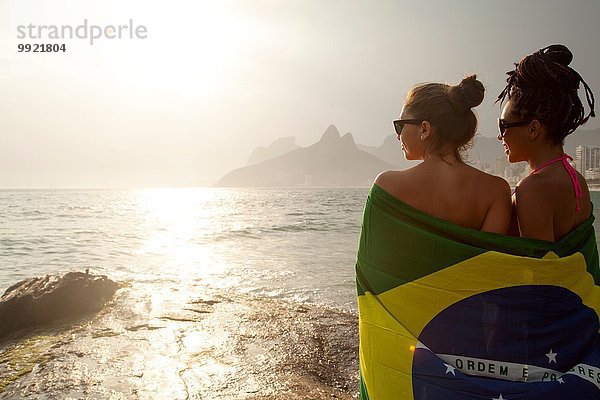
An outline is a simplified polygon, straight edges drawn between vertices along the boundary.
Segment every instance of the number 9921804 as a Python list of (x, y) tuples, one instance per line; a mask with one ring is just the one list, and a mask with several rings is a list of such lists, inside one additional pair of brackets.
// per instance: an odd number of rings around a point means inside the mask
[(18, 52), (32, 52), (37, 53), (66, 52), (66, 44), (33, 44), (25, 43), (27, 44), (19, 43), (17, 47)]

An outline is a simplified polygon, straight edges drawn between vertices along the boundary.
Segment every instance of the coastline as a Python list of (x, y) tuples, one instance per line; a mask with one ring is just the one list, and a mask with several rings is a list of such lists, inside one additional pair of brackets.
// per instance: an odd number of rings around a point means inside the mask
[(135, 399), (154, 398), (191, 399), (195, 398), (269, 400), (283, 399), (314, 400), (328, 398), (355, 399), (358, 391), (358, 335), (356, 314), (318, 305), (294, 303), (290, 301), (203, 287), (200, 296), (187, 297), (170, 287), (159, 294), (129, 287), (119, 290), (113, 301), (98, 314), (75, 320), (63, 321), (51, 326), (19, 332), (0, 344), (0, 399), (27, 398), (33, 396), (40, 399), (80, 397), (93, 398)]

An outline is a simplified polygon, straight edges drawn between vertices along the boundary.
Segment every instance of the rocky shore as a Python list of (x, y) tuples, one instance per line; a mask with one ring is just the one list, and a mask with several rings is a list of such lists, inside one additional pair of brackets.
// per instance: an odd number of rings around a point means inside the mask
[(133, 284), (118, 291), (113, 301), (95, 315), (13, 334), (0, 343), (0, 399), (34, 398), (39, 399), (69, 398), (122, 399), (168, 398), (173, 399), (242, 399), (258, 400), (295, 399), (352, 399), (357, 397), (358, 373), (358, 338), (356, 314), (312, 304), (300, 304), (289, 301), (241, 293), (228, 289), (216, 289), (204, 284), (183, 288), (165, 284)]
[(70, 272), (61, 277), (50, 275), (28, 279), (17, 283), (7, 289), (0, 299), (0, 339), (20, 329), (46, 324), (61, 319), (99, 311), (106, 302), (112, 298), (119, 285), (105, 276), (101, 276), (80, 272)]

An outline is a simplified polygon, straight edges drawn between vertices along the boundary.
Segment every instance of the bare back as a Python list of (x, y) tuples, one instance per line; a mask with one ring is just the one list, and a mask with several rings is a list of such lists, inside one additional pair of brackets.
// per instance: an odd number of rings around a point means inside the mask
[(578, 181), (583, 193), (578, 201), (581, 210), (577, 211), (577, 203), (573, 183), (565, 169), (559, 162), (545, 168), (539, 172), (524, 179), (519, 183), (513, 197), (520, 234), (524, 237), (550, 241), (558, 241), (584, 221), (588, 219), (591, 213), (590, 194), (584, 178), (578, 173)]
[(506, 234), (509, 226), (511, 212), (510, 189), (508, 183), (501, 178), (487, 174), (463, 163), (456, 163), (449, 165), (440, 160), (430, 160), (403, 171), (389, 171), (379, 175), (375, 183), (400, 200), (425, 213), (454, 223), (464, 227), (479, 230)]

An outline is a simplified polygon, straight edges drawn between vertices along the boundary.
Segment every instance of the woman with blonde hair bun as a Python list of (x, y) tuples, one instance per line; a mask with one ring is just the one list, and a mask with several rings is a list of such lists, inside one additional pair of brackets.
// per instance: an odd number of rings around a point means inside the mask
[(388, 171), (381, 174), (375, 179), (375, 185), (407, 204), (429, 215), (452, 222), (463, 227), (498, 233), (507, 233), (511, 213), (509, 184), (501, 178), (487, 174), (465, 163), (462, 158), (461, 152), (470, 146), (477, 128), (477, 119), (472, 109), (480, 104), (484, 97), (484, 87), (474, 74), (463, 80), (460, 84), (455, 86), (439, 83), (428, 83), (415, 86), (409, 91), (399, 119), (394, 122), (394, 127), (406, 159), (424, 161), (415, 167), (402, 171)]

